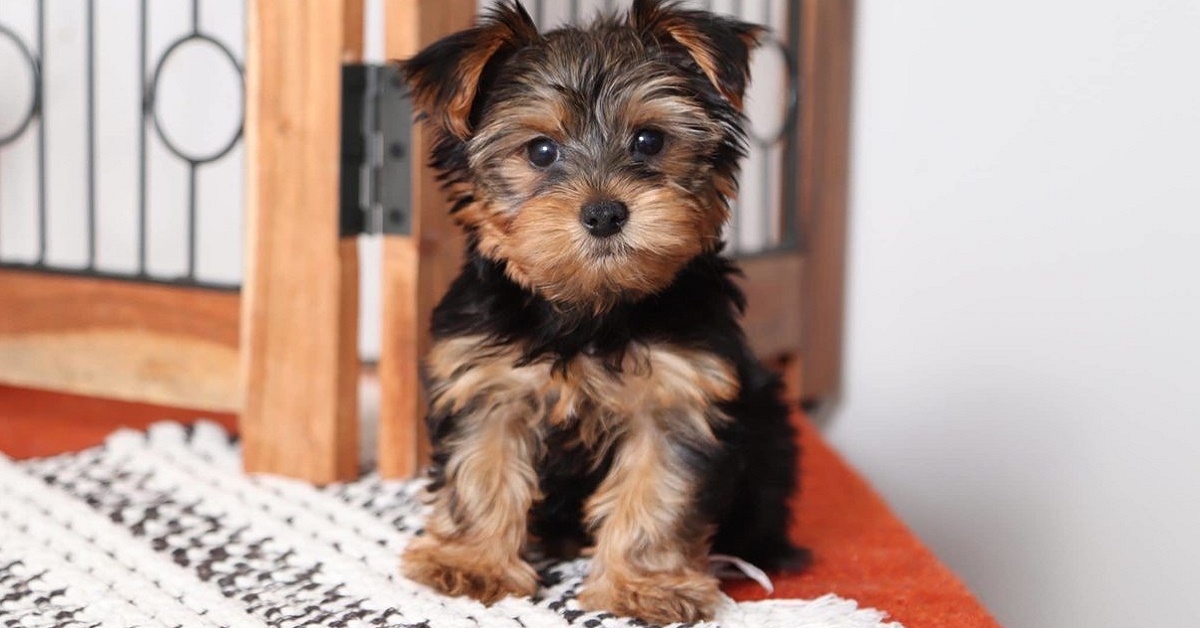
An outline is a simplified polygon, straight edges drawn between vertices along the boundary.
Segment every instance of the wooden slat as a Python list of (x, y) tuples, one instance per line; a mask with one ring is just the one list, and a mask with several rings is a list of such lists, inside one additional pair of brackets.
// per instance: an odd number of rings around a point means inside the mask
[(802, 296), (795, 283), (803, 273), (804, 259), (799, 253), (781, 253), (741, 259), (737, 262), (745, 277), (738, 281), (746, 295), (749, 304), (743, 324), (750, 343), (756, 354), (765, 360), (773, 360), (783, 355), (796, 353), (801, 346), (802, 331), (798, 323), (798, 317), (802, 307)]
[(848, 192), (850, 100), (855, 4), (854, 0), (804, 0), (802, 6), (802, 68), (804, 96), (801, 102), (800, 217), (799, 221), (805, 259), (802, 278), (803, 305), (801, 323), (804, 343), (801, 356), (803, 373), (803, 397), (810, 402), (835, 398), (839, 391), (841, 372), (847, 198)]
[(365, 35), (364, 10), (365, 12), (364, 0), (343, 0), (343, 21), (344, 29), (343, 56), (343, 63), (358, 63), (362, 61)]
[(358, 300), (357, 245), (354, 239), (341, 240), (338, 231), (341, 62), (361, 56), (361, 37), (346, 26), (362, 10), (348, 5), (362, 0), (323, 0), (314, 3), (289, 0), (257, 0), (249, 4), (249, 40), (247, 66), (248, 253), (242, 317), (246, 338), (242, 369), (244, 408), (241, 423), (246, 469), (292, 476), (320, 483), (353, 477), (357, 471), (357, 317)]
[(194, 423), (200, 420), (216, 422), (231, 433), (236, 433), (237, 418), (235, 413), (196, 408), (182, 408), (178, 404), (156, 405), (133, 401), (9, 386), (0, 384), (0, 453), (16, 459), (50, 456), (73, 452), (103, 444), (112, 433), (119, 429), (144, 430), (157, 422), (168, 421)]
[(748, 258), (737, 260), (745, 276), (739, 282), (747, 297), (748, 307), (742, 324), (756, 356), (779, 372), (785, 383), (785, 392), (789, 400), (798, 401), (802, 393), (801, 371), (799, 357), (803, 339), (800, 321), (804, 296), (799, 288), (805, 261), (799, 252), (790, 252)]
[(90, 395), (222, 411), (232, 410), (240, 406), (237, 385), (239, 296), (233, 292), (30, 272), (0, 270), (0, 382)]
[[(424, 421), (425, 404), (419, 378), (419, 364), (429, 347), (429, 315), (460, 267), (463, 242), (460, 232), (449, 220), (447, 202), (430, 169), (425, 166), (429, 152), (429, 135), (419, 127), (414, 130), (413, 225), (410, 236), (385, 236), (383, 244), (383, 325), (379, 373), (381, 384), (379, 451), (379, 470), (386, 477), (400, 477), (412, 475), (428, 458)], [(442, 36), (470, 26), (476, 10), (475, 0), (389, 0), (386, 5), (387, 24), (385, 49), (388, 57), (398, 59), (410, 56)]]

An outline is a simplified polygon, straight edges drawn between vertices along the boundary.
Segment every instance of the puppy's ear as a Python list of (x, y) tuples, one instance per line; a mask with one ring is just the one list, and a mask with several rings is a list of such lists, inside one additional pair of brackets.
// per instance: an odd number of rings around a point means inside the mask
[(475, 27), (448, 36), (432, 44), (411, 58), (399, 62), (399, 68), (409, 88), (410, 94), (418, 110), (425, 114), (431, 122), (461, 139), (466, 139), (471, 134), (472, 116), (480, 90), (480, 84), (489, 63), (537, 41), (540, 36), (530, 15), (518, 1), (512, 0), (499, 3), (481, 17)]
[(640, 33), (644, 40), (662, 47), (679, 46), (689, 54), (719, 93), (738, 109), (742, 108), (744, 94), (749, 80), (749, 63), (751, 51), (759, 46), (766, 31), (763, 27), (704, 11), (682, 9), (673, 1), (651, 0), (635, 0), (628, 15), (628, 24)]

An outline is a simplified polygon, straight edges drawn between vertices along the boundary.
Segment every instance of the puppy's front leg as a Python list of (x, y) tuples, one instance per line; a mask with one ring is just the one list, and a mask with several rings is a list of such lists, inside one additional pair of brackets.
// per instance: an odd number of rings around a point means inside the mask
[(619, 444), (609, 473), (587, 505), (589, 522), (596, 531), (596, 550), (591, 573), (579, 601), (586, 608), (629, 615), (657, 623), (688, 622), (711, 618), (719, 597), (717, 580), (706, 572), (706, 553), (711, 527), (697, 519), (695, 504), (699, 481), (697, 471), (689, 467), (688, 444), (675, 439), (667, 427), (647, 418), (632, 424)]
[[(447, 379), (434, 382), (431, 391), (433, 416), (441, 415), (443, 423), (430, 431), (445, 432), (438, 444), (442, 484), (437, 490), (425, 535), (414, 540), (403, 555), (403, 574), (449, 595), (466, 595), (490, 604), (508, 595), (529, 596), (537, 591), (537, 573), (519, 555), (526, 538), (528, 510), (538, 496), (537, 477), (534, 465), (538, 441), (536, 427), (540, 408), (536, 395), (526, 385), (526, 377), (509, 366), (459, 363), (446, 371)], [(433, 375), (438, 375), (436, 358), (446, 352), (434, 350)]]

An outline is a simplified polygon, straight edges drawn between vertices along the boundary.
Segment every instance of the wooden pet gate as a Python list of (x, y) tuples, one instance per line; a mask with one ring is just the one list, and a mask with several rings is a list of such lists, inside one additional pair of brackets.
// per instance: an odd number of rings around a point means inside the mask
[[(424, 160), (429, 145), (385, 69), (362, 63), (372, 12), (382, 7), (382, 56), (404, 58), (441, 36), (469, 25), (477, 11), (476, 0), (246, 0), (244, 36), (211, 27), (201, 0), (180, 0), (167, 35), (153, 29), (161, 2), (126, 3), (131, 25), (121, 41), (137, 57), (127, 82), (137, 94), (125, 100), (126, 132), (114, 133), (103, 116), (120, 109), (97, 88), (97, 56), (117, 44), (96, 25), (113, 22), (111, 5), (82, 0), (74, 14), (83, 55), (56, 64), (43, 0), (6, 1), (0, 11), (0, 70), (6, 85), (28, 85), (27, 96), (0, 94), (0, 382), (239, 413), (246, 468), (323, 482), (349, 478), (359, 473), (359, 385), (360, 234), (381, 237), (381, 334), (377, 372), (381, 388), (378, 463), (385, 476), (411, 475), (425, 458), (418, 361), (429, 345), (428, 315), (460, 264), (461, 237), (448, 219), (445, 201)], [(745, 324), (755, 350), (784, 372), (792, 398), (813, 403), (835, 397), (839, 381), (853, 0), (748, 0), (697, 3), (772, 26), (776, 37), (758, 54), (749, 101), (753, 144), (729, 238), (745, 272), (750, 305)], [(202, 48), (235, 79), (230, 92), (245, 113), (201, 150), (181, 146), (161, 103), (179, 54)], [(235, 242), (236, 236), (211, 227), (211, 201), (238, 185), (200, 186), (235, 157), (244, 158), (244, 270), (240, 278), (207, 271), (199, 242)], [(129, 258), (118, 265), (104, 261), (101, 232), (115, 202), (112, 182), (124, 176)], [(525, 3), (543, 26), (585, 17), (605, 2), (537, 0)], [(64, 150), (64, 114), (54, 98), (67, 87), (82, 95), (75, 118), (81, 136)], [(180, 236), (168, 246), (156, 241), (158, 215), (167, 204), (176, 208)], [(154, 191), (161, 173), (170, 170), (181, 183), (173, 201)], [(115, 136), (129, 145), (126, 160), (105, 157), (102, 143)], [(155, 270), (148, 260), (160, 248), (178, 259), (173, 268)], [(73, 240), (55, 235), (65, 220), (81, 234)], [(132, 168), (124, 175), (113, 174), (118, 160)], [(60, 162), (76, 170), (57, 174)]]

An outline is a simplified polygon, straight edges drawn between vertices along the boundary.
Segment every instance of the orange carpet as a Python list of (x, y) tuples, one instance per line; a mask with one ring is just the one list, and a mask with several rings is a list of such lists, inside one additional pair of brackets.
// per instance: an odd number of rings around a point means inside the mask
[(233, 432), (236, 426), (236, 415), (95, 398), (0, 385), (0, 451), (15, 459), (47, 456), (84, 449), (102, 444), (107, 435), (120, 428), (144, 429), (156, 421), (170, 420), (187, 423), (202, 418), (214, 420)]
[[(773, 598), (810, 598), (832, 592), (844, 598), (857, 600), (860, 605), (881, 609), (908, 628), (1000, 628), (998, 624), (950, 570), (942, 564), (897, 517), (865, 481), (821, 439), (815, 427), (802, 419), (801, 443), (802, 451), (801, 491), (794, 508), (797, 518), (792, 528), (793, 541), (813, 551), (814, 564), (802, 574), (772, 577), (776, 589)], [(762, 599), (767, 594), (755, 583), (744, 581), (726, 585), (726, 591), (737, 600)]]
[[(808, 423), (804, 422), (802, 492), (798, 500), (794, 540), (814, 551), (814, 566), (800, 575), (774, 576), (777, 597), (815, 597), (830, 592), (886, 612), (909, 628), (995, 628), (999, 626), (952, 573), (900, 522), (871, 488), (830, 449)], [(0, 386), (0, 451), (13, 458), (38, 457), (82, 449), (101, 444), (107, 434), (121, 427), (141, 429), (159, 420), (193, 421), (203, 416), (217, 421), (230, 430), (237, 424), (234, 415), (107, 400)], [(725, 588), (736, 600), (761, 599), (765, 593), (753, 582), (734, 582)]]

